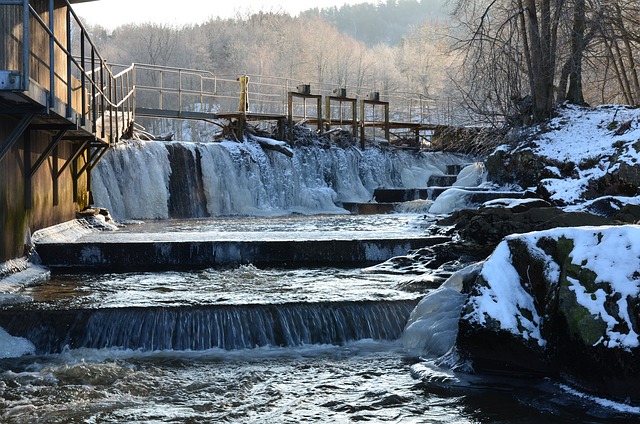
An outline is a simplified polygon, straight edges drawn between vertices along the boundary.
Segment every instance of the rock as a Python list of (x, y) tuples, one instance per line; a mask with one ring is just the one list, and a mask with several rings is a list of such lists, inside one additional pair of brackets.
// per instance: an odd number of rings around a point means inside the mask
[(610, 196), (605, 196), (595, 200), (591, 202), (585, 206), (585, 210), (591, 213), (601, 216), (605, 217), (612, 218), (619, 214), (623, 206), (622, 201), (614, 197)]
[(623, 222), (630, 223), (640, 224), (640, 205), (627, 204), (627, 205), (622, 206), (618, 214), (615, 215), (615, 219)]
[(555, 376), (582, 390), (622, 402), (640, 403), (640, 226), (611, 226), (610, 227), (562, 228), (507, 237), (484, 264), (474, 283), (467, 288), (469, 295), (464, 305), (457, 338), (458, 351), (464, 359), (471, 360), (476, 371), (495, 373), (518, 373)]
[[(562, 137), (561, 130), (566, 123), (557, 127), (550, 127), (545, 130), (545, 125), (530, 128), (514, 134), (511, 146), (502, 146), (487, 157), (486, 166), (489, 181), (502, 185), (515, 184), (521, 187), (535, 187), (540, 196), (558, 206), (575, 204), (605, 196), (640, 196), (640, 142), (635, 134), (625, 133), (630, 139), (619, 138), (621, 133), (609, 133), (599, 127), (590, 129), (589, 137), (605, 141), (601, 150), (576, 158), (574, 162), (561, 155), (562, 147), (556, 147), (557, 151), (549, 148), (549, 144), (556, 143)], [(606, 145), (607, 139), (611, 139), (611, 144)]]
[(612, 219), (583, 212), (567, 212), (555, 207), (532, 207), (521, 212), (507, 208), (493, 207), (476, 210), (464, 210), (453, 213), (452, 215), (437, 222), (437, 226), (449, 226), (453, 225), (463, 239), (491, 249), (496, 245), (506, 236), (516, 233), (525, 233), (533, 231), (539, 231), (559, 227), (612, 225), (616, 222)]

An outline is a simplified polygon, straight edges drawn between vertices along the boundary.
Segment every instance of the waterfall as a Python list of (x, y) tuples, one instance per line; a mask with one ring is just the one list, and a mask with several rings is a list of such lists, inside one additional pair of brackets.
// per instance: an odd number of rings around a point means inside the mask
[(145, 308), (129, 308), (33, 311), (0, 311), (0, 325), (12, 334), (23, 337), (35, 345), (36, 352), (40, 354), (61, 352), (64, 348), (119, 348), (137, 350), (204, 350), (214, 348), (230, 350), (270, 346), (283, 346), (287, 347), (314, 344), (339, 344), (362, 339), (395, 340), (401, 333), (409, 316), (417, 301), (412, 300), (381, 302), (328, 302), (320, 303), (256, 305), (225, 305), (205, 307)]
[(206, 143), (148, 141), (132, 141), (120, 144), (109, 151), (92, 173), (92, 187), (95, 203), (110, 210), (116, 219), (149, 219), (188, 218), (231, 215), (266, 216), (295, 213), (310, 214), (346, 212), (339, 206), (344, 202), (366, 202), (372, 199), (373, 190), (377, 188), (405, 188), (426, 187), (430, 176), (446, 174), (446, 165), (469, 162), (465, 156), (455, 154), (414, 152), (372, 147), (366, 149), (310, 146), (293, 148), (294, 154), (291, 158), (278, 152), (263, 149), (256, 143), (248, 141), (241, 143), (230, 142)]

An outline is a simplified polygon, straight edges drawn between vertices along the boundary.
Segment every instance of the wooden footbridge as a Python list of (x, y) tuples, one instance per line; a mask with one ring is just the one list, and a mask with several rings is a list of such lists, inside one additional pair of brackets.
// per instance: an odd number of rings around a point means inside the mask
[(451, 117), (442, 113), (447, 108), (440, 108), (437, 101), (410, 93), (395, 91), (382, 94), (366, 87), (338, 87), (330, 84), (301, 82), (297, 80), (261, 75), (219, 76), (206, 71), (140, 64), (134, 64), (130, 66), (113, 65), (111, 69), (132, 73), (134, 82), (133, 93), (135, 117), (182, 119), (213, 121), (227, 120), (236, 121), (237, 139), (242, 139), (245, 122), (276, 122), (281, 139), (293, 142), (292, 128), (301, 123), (312, 126), (320, 134), (338, 127), (348, 130), (354, 139), (359, 139), (362, 148), (367, 140), (390, 140), (401, 133), (404, 139), (412, 139), (417, 145), (421, 140), (428, 142), (434, 131), (451, 125)]

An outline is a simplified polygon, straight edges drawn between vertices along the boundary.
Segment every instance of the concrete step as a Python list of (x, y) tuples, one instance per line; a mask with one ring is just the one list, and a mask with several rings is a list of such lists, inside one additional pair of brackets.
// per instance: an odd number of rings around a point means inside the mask
[(119, 235), (115, 241), (110, 241), (106, 234), (103, 241), (88, 241), (64, 243), (50, 242), (37, 244), (36, 248), (43, 265), (53, 269), (71, 268), (78, 270), (102, 271), (106, 270), (133, 271), (200, 268), (246, 264), (286, 267), (301, 266), (348, 266), (377, 264), (395, 256), (404, 255), (410, 250), (417, 249), (449, 241), (449, 237), (427, 237), (388, 239), (363, 239), (277, 240), (273, 239), (249, 241), (221, 240), (185, 241), (155, 240), (143, 241), (139, 239), (127, 241), (125, 236)]
[(352, 214), (359, 215), (387, 214), (394, 212), (396, 204), (394, 203), (358, 203), (346, 202), (341, 206)]
[(455, 175), (432, 175), (429, 179), (427, 185), (428, 187), (437, 186), (441, 187), (444, 186), (453, 186), (457, 179), (457, 174)]
[(373, 195), (376, 202), (381, 203), (395, 203), (411, 201), (419, 199), (425, 200), (430, 198), (429, 195), (431, 188), (414, 188), (410, 189), (375, 189)]
[[(525, 192), (501, 191), (495, 191), (484, 188), (474, 187), (432, 186), (434, 187), (405, 189), (378, 189), (374, 190), (374, 199), (380, 203), (395, 203), (411, 201), (420, 199), (425, 200), (434, 200), (444, 192), (450, 189), (457, 189), (469, 192), (469, 196), (473, 197), (473, 201), (482, 203), (486, 201), (501, 198), (518, 198), (531, 197), (531, 193)], [(478, 199), (487, 199), (481, 201)]]

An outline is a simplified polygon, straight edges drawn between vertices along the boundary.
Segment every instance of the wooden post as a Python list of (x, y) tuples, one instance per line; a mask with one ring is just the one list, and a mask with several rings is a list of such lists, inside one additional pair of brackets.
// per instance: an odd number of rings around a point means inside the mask
[(58, 185), (59, 167), (58, 161), (59, 159), (59, 152), (58, 145), (56, 145), (53, 151), (52, 158), (52, 178), (53, 200), (53, 206), (57, 206), (59, 203), (59, 183)]
[(293, 142), (293, 112), (292, 108), (293, 104), (293, 94), (292, 92), (288, 92), (288, 137), (290, 142)]
[(239, 111), (243, 113), (247, 113), (249, 109), (248, 86), (249, 80), (249, 76), (245, 75), (238, 77), (240, 84), (240, 88)]
[(317, 100), (317, 108), (316, 112), (317, 118), (317, 127), (319, 135), (320, 135), (324, 132), (322, 114), (322, 97), (318, 95)]
[(32, 188), (31, 165), (31, 131), (27, 129), (24, 133), (23, 142), (24, 147), (23, 151), (24, 157), (23, 161), (24, 163), (24, 206), (26, 211), (32, 208)]
[(365, 104), (364, 100), (361, 100), (360, 106), (360, 141), (361, 149), (363, 149), (364, 151), (365, 145), (365, 123), (366, 119), (365, 114)]
[(384, 108), (385, 126), (385, 138), (388, 142), (392, 141), (390, 139), (390, 126), (389, 109), (389, 105), (388, 101), (383, 103)]

